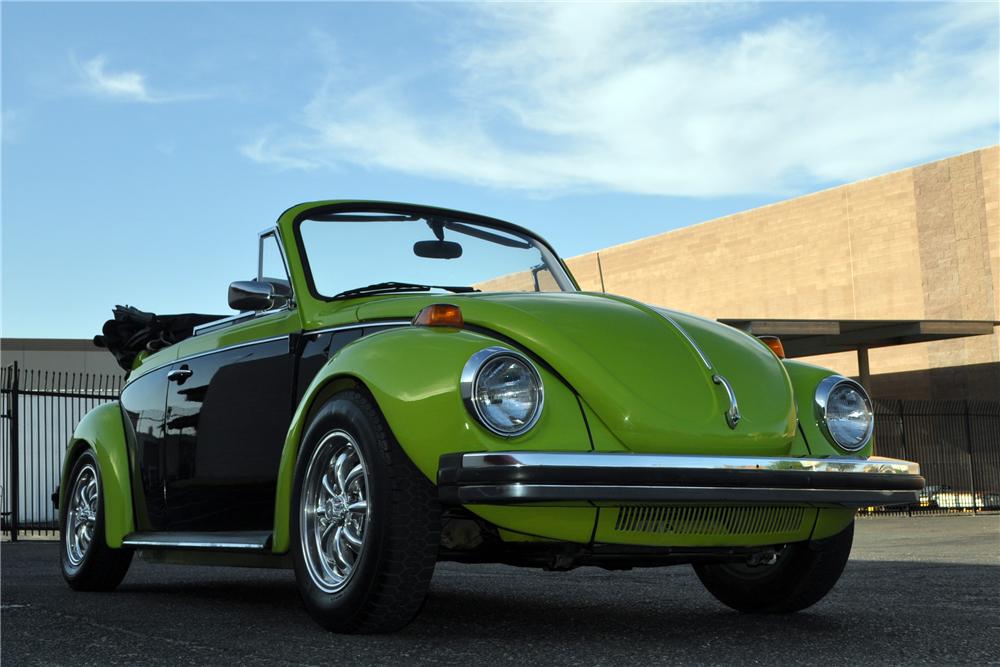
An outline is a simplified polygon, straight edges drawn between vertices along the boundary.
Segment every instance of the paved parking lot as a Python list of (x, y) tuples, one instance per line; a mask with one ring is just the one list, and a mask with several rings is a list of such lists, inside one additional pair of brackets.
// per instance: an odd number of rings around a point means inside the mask
[(545, 664), (558, 663), (643, 665), (653, 663), (771, 664), (1000, 664), (1000, 516), (860, 519), (852, 560), (836, 590), (811, 611), (791, 616), (751, 617), (729, 612), (705, 593), (689, 567), (610, 573), (592, 567), (558, 574), (496, 566), (439, 565), (423, 615), (403, 632), (392, 636), (344, 637), (323, 632), (304, 614), (290, 572), (154, 565), (136, 561), (118, 592), (107, 594), (72, 593), (60, 579), (54, 543), (2, 544), (1, 625), (3, 666), (71, 664), (409, 664), (417, 662)]

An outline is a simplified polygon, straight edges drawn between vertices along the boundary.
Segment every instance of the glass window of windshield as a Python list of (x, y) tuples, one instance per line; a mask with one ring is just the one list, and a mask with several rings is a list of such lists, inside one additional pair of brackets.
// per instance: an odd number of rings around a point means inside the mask
[(300, 233), (317, 294), (332, 298), (348, 291), (388, 282), (472, 289), (491, 292), (506, 291), (536, 292), (543, 291), (571, 291), (575, 289), (559, 262), (543, 244), (529, 236), (457, 219), (426, 218), (396, 214), (351, 212), (324, 215), (321, 220), (307, 219), (300, 223)]

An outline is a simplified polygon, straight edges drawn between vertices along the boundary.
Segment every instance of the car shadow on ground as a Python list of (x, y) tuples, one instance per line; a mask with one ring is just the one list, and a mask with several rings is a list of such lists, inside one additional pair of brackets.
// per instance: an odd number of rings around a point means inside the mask
[[(588, 641), (678, 637), (690, 640), (745, 636), (748, 632), (792, 638), (844, 637), (844, 633), (919, 620), (966, 582), (961, 604), (948, 612), (956, 619), (986, 611), (995, 604), (992, 592), (1000, 582), (1000, 566), (880, 561), (852, 561), (840, 582), (826, 599), (807, 611), (789, 615), (742, 615), (723, 606), (705, 592), (689, 567), (681, 566), (664, 570), (636, 570), (620, 573), (588, 568), (567, 573), (547, 573), (503, 567), (440, 566), (419, 618), (401, 634), (413, 637), (435, 634), (445, 627), (449, 637), (474, 639), (507, 638), (514, 634), (526, 641), (586, 635)], [(240, 572), (240, 580), (212, 576), (215, 571), (204, 567), (205, 579), (184, 582), (172, 566), (145, 569), (143, 581), (125, 581), (115, 595), (146, 597), (151, 602), (168, 597), (172, 604), (189, 603), (194, 607), (223, 605), (252, 623), (255, 616), (262, 623), (283, 625), (276, 608), (291, 610), (287, 623), (298, 623), (304, 614), (292, 572)], [(155, 572), (170, 572), (169, 579), (155, 581)]]

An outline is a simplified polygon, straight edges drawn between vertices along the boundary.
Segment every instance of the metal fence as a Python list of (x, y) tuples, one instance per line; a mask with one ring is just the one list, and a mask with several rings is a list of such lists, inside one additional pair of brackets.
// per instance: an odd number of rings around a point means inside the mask
[(899, 400), (875, 402), (876, 422), (876, 454), (918, 462), (927, 483), (919, 504), (913, 507), (894, 509), (909, 512), (939, 512), (1000, 510), (1000, 402), (986, 401), (930, 401)]
[[(56, 530), (58, 518), (50, 499), (59, 482), (62, 457), (74, 427), (88, 410), (118, 397), (123, 379), (119, 375), (22, 370), (15, 364), (0, 371), (0, 528), (14, 540), (23, 535), (36, 535)], [(905, 512), (971, 512), (1000, 509), (1000, 402), (972, 401), (876, 401), (876, 454), (918, 461), (928, 484), (919, 504), (901, 510)], [(881, 512), (883, 508), (868, 508), (867, 512)]]
[(58, 518), (51, 502), (51, 495), (58, 485), (63, 454), (75, 426), (89, 410), (103, 403), (116, 399), (121, 389), (122, 377), (118, 375), (22, 370), (16, 363), (0, 370), (0, 492), (0, 528), (14, 540), (21, 536), (37, 535), (58, 529)]

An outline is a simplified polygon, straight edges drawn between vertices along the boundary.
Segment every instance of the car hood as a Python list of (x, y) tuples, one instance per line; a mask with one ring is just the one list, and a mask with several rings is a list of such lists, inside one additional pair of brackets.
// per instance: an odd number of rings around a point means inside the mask
[[(760, 341), (728, 326), (680, 312), (656, 308), (622, 297), (593, 293), (488, 293), (467, 295), (425, 295), (372, 300), (359, 306), (357, 313), (359, 320), (410, 317), (426, 304), (446, 302), (461, 306), (465, 323), (499, 333), (530, 350), (559, 373), (625, 448), (646, 452), (778, 455), (787, 452), (795, 433), (796, 418), (791, 383), (780, 361)], [(736, 396), (742, 420), (731, 429), (724, 415), (730, 404), (725, 386), (712, 380), (716, 374), (725, 378)]]

